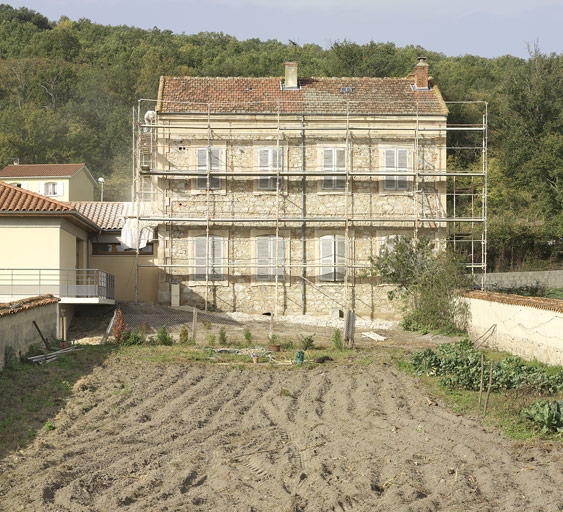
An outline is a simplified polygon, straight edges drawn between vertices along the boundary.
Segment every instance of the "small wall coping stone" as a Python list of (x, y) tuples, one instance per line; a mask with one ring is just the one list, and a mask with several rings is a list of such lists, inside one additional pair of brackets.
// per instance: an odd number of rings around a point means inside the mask
[(0, 317), (18, 313), (18, 312), (26, 310), (59, 302), (61, 299), (50, 294), (46, 294), (40, 296), (32, 297), (10, 302), (0, 304)]

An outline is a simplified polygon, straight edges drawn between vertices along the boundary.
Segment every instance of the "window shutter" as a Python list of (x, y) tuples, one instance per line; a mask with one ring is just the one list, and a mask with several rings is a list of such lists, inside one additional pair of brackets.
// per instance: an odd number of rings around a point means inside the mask
[[(221, 161), (222, 159), (222, 150), (218, 148), (211, 148), (211, 171), (218, 171), (222, 169)], [(221, 188), (221, 178), (213, 175), (210, 179), (210, 190), (216, 190)]]
[(345, 277), (345, 271), (346, 257), (345, 250), (346, 252), (345, 242), (345, 238), (342, 236), (336, 236), (335, 239), (336, 258), (335, 259), (336, 266), (334, 280), (337, 281), (343, 281)]
[[(395, 157), (396, 155), (395, 149), (385, 149), (384, 154), (384, 163), (386, 171), (395, 171), (396, 169)], [(393, 176), (385, 176), (384, 181), (384, 190), (396, 190), (396, 178), (393, 174)]]
[[(285, 239), (282, 237), (278, 237), (278, 246), (277, 261), (277, 265), (276, 272), (277, 270), (278, 279), (285, 279)], [(273, 237), (273, 244), (274, 251), (272, 259), (275, 261), (276, 254), (275, 251), (275, 243), (276, 237)]]
[[(335, 150), (336, 156), (336, 171), (346, 171), (345, 149), (339, 149), (341, 148)], [(335, 188), (339, 190), (345, 190), (345, 184), (346, 180), (344, 176), (340, 176), (335, 178)]]
[(256, 277), (257, 280), (270, 280), (271, 276), (271, 264), (270, 249), (271, 245), (269, 236), (260, 236), (256, 238), (256, 264), (257, 262)]
[(194, 238), (194, 263), (196, 266), (194, 269), (194, 280), (205, 280), (206, 272), (205, 267), (207, 258), (206, 257), (206, 236), (198, 236)]
[[(320, 270), (320, 281), (333, 281), (334, 277), (334, 237), (330, 235), (320, 237), (320, 262), (322, 266)], [(324, 266), (329, 265), (331, 266)]]
[(45, 192), (44, 187), (45, 189), (45, 184), (43, 182), (39, 182), (38, 185), (38, 193), (42, 195), (44, 195)]
[[(330, 171), (330, 172), (334, 171), (334, 149), (330, 148), (331, 149), (323, 149), (323, 169), (326, 173), (326, 171)], [(334, 181), (334, 177), (324, 176), (323, 179), (323, 183), (322, 188), (325, 189), (330, 190), (334, 189), (335, 184)]]
[[(270, 171), (270, 158), (271, 154), (269, 149), (260, 149), (258, 153), (258, 163), (259, 171)], [(258, 179), (258, 190), (272, 190), (272, 181), (269, 176), (260, 176)], [(275, 183), (275, 179), (273, 182)]]
[[(408, 172), (408, 149), (397, 149), (397, 170), (399, 171)], [(397, 176), (397, 190), (401, 190), (403, 191), (408, 190), (408, 176)]]
[[(281, 147), (278, 152), (277, 148), (272, 150), (272, 169), (276, 171), (278, 170), (278, 159), (279, 161), (280, 178), (279, 181), (279, 188), (281, 191), (282, 185), (282, 181), (281, 172), (283, 168), (283, 150)], [(272, 176), (270, 180), (271, 184), (273, 190), (276, 190), (276, 176)]]
[[(196, 153), (196, 170), (199, 172), (207, 172), (207, 149), (199, 148)], [(207, 176), (198, 176), (196, 179), (196, 189), (202, 190), (206, 190), (207, 186)]]
[(224, 246), (223, 241), (223, 237), (214, 235), (209, 237), (210, 251), (210, 269), (209, 273), (210, 279), (215, 280), (224, 280), (223, 261), (223, 250)]
[(56, 195), (59, 196), (63, 196), (64, 194), (64, 182), (62, 182), (55, 185)]

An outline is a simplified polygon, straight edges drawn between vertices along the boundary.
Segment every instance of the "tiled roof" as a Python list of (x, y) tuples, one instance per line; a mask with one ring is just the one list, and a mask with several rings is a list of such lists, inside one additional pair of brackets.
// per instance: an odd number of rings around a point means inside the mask
[[(406, 78), (299, 78), (300, 88), (293, 90), (283, 90), (283, 79), (278, 77), (266, 78), (232, 77), (161, 77), (158, 96), (157, 110), (162, 113), (191, 112), (207, 112), (207, 104), (211, 103), (211, 112), (238, 113), (252, 112), (263, 113), (276, 113), (279, 105), (280, 113), (346, 113), (348, 108), (351, 114), (389, 114), (396, 115), (407, 114), (446, 115), (448, 110), (435, 83), (430, 79), (431, 90), (413, 90), (414, 82), (413, 74)], [(343, 87), (352, 88), (353, 93), (341, 93)]]
[(0, 171), (0, 178), (35, 177), (71, 177), (86, 165), (83, 163), (75, 163), (73, 164), (28, 164), (8, 165)]
[(0, 181), (0, 216), (12, 215), (42, 215), (54, 213), (69, 218), (72, 222), (87, 226), (89, 230), (100, 230), (99, 226), (94, 222), (80, 213), (68, 203), (58, 201), (44, 196)]
[(16, 212), (71, 212), (75, 211), (72, 207), (65, 203), (49, 198), (37, 193), (31, 192), (15, 186), (0, 182), (0, 213), (5, 212), (15, 213)]
[(84, 216), (92, 221), (104, 230), (121, 230), (123, 227), (123, 214), (125, 202), (70, 202), (69, 204)]

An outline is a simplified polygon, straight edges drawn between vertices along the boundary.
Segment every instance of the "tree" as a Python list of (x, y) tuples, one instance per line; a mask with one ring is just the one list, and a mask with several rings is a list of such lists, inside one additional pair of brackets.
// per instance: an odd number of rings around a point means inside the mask
[(437, 330), (447, 333), (465, 330), (467, 324), (468, 306), (460, 297), (460, 292), (471, 288), (470, 278), (466, 275), (464, 266), (455, 254), (435, 248), (433, 242), (427, 238), (414, 239), (406, 236), (401, 236), (394, 239), (381, 250), (377, 258), (372, 260), (371, 273), (381, 278), (382, 282), (396, 285), (395, 290), (389, 293), (390, 300), (399, 300), (403, 315), (402, 326), (408, 330), (417, 330), (425, 332)]

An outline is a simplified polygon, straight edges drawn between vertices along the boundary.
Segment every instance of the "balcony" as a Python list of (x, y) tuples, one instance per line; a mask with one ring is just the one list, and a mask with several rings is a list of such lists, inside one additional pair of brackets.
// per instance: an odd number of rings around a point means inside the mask
[(115, 284), (114, 275), (95, 269), (0, 269), (0, 303), (28, 297), (50, 294), (61, 298), (61, 304), (115, 304)]

